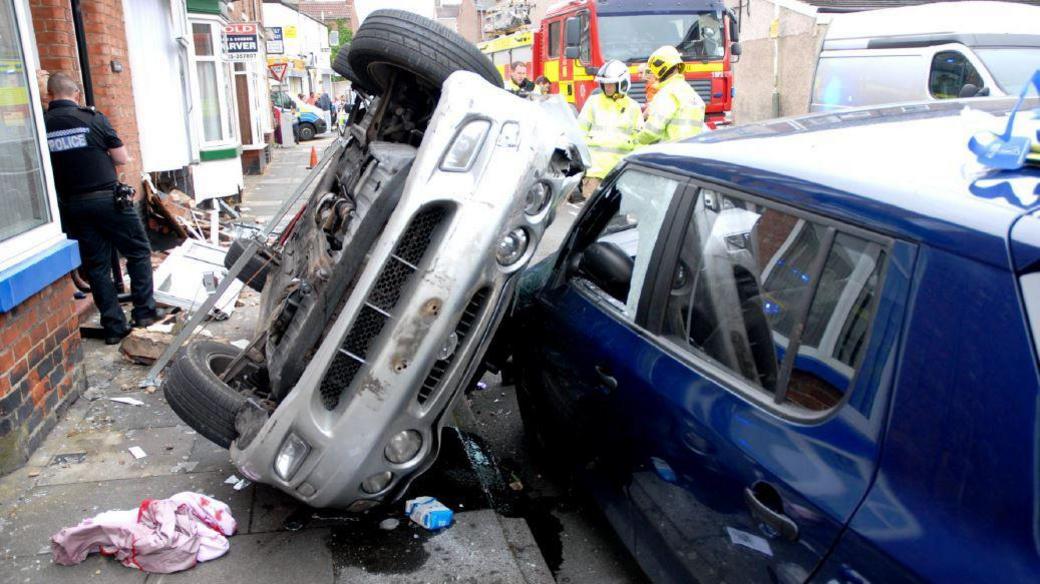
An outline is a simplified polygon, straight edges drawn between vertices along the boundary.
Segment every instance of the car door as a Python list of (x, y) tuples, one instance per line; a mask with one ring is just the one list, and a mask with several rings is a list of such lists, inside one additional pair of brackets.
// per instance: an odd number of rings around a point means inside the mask
[(664, 250), (645, 325), (650, 332), (636, 348), (623, 348), (625, 362), (636, 364), (618, 382), (612, 404), (623, 427), (617, 433), (629, 439), (630, 475), (625, 479), (638, 561), (655, 580), (682, 582), (804, 582), (812, 574), (863, 497), (874, 475), (887, 391), (912, 254), (910, 245), (741, 194), (714, 188), (687, 188), (694, 200), (677, 244)]
[(638, 365), (640, 346), (645, 345), (638, 323), (649, 306), (643, 292), (653, 274), (667, 233), (679, 207), (684, 178), (631, 165), (603, 184), (599, 195), (591, 201), (571, 231), (549, 283), (512, 321), (511, 326), (520, 327), (514, 349), (522, 410), (526, 405), (525, 425), (549, 438), (548, 448), (569, 458), (575, 466), (584, 470), (583, 479), (602, 504), (606, 514), (627, 544), (633, 544), (622, 480), (629, 475), (623, 450), (632, 440), (620, 434), (625, 413), (615, 408), (614, 391), (636, 375), (630, 370)]

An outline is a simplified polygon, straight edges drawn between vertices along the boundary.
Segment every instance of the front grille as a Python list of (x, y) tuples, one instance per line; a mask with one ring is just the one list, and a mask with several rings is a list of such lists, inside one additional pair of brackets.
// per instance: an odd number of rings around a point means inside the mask
[(475, 293), (464, 310), (455, 331), (457, 338), (457, 346), (455, 352), (446, 359), (436, 361), (424, 381), (419, 391), (417, 400), (420, 405), (425, 404), (439, 387), (444, 375), (452, 364), (456, 355), (464, 350), (465, 342), (477, 321), (485, 305), (490, 292), (490, 288), (482, 288)]
[(695, 79), (687, 81), (690, 85), (698, 94), (704, 102), (706, 104), (710, 103), (712, 97), (711, 90), (711, 79)]
[(320, 391), (324, 407), (329, 410), (336, 409), (344, 390), (348, 388), (368, 357), (370, 346), (393, 317), (393, 312), (403, 292), (407, 287), (422, 261), (437, 229), (446, 216), (446, 209), (438, 206), (424, 208), (414, 216), (400, 238), (371, 291), (321, 382)]
[[(711, 79), (694, 79), (687, 81), (696, 92), (707, 105), (711, 100)], [(633, 81), (628, 95), (641, 104), (645, 102), (646, 94), (646, 83), (643, 81)]]

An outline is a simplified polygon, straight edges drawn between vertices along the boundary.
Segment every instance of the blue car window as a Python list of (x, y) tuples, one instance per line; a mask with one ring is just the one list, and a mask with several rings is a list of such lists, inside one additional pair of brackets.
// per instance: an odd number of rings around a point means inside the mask
[(754, 390), (771, 394), (777, 402), (818, 413), (841, 403), (864, 350), (871, 322), (884, 256), (882, 246), (804, 218), (749, 201), (702, 188), (684, 238), (665, 313), (664, 334), (691, 349), (694, 355), (711, 360), (746, 380)]
[(611, 286), (600, 285), (593, 276), (585, 276), (610, 296), (616, 308), (630, 319), (635, 317), (653, 251), (656, 245), (670, 205), (679, 184), (675, 179), (630, 168), (617, 179), (612, 188), (619, 198), (619, 207), (613, 217), (598, 235), (595, 241), (599, 248), (608, 247), (618, 258), (624, 258), (630, 269), (629, 281), (623, 285), (613, 282)]

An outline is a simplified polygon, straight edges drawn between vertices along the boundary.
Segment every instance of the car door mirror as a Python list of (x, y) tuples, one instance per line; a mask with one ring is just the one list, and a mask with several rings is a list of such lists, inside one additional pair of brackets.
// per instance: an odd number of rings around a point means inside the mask
[(608, 294), (622, 302), (627, 299), (634, 266), (634, 259), (616, 244), (602, 241), (598, 241), (588, 246), (577, 259), (577, 272), (591, 281)]

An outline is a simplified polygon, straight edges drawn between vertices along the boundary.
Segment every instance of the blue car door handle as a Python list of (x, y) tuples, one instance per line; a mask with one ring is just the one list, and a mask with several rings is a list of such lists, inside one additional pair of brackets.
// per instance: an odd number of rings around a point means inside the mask
[(745, 489), (744, 495), (745, 501), (752, 516), (766, 532), (773, 536), (780, 536), (789, 541), (796, 541), (798, 537), (798, 526), (790, 517), (783, 513), (782, 502), (779, 494), (774, 487), (764, 482), (760, 481)]
[(610, 393), (617, 389), (618, 385), (617, 379), (612, 375), (607, 367), (602, 365), (595, 365), (595, 371), (597, 376), (602, 390), (605, 393)]

